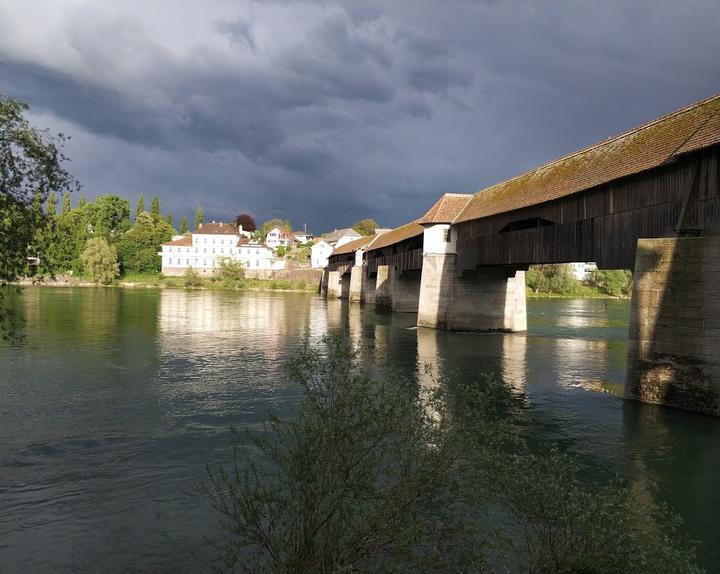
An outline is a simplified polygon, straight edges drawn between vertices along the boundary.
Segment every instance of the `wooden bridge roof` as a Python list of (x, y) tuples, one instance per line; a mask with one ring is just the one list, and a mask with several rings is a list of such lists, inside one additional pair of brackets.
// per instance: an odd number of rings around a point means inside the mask
[(561, 198), (621, 178), (655, 168), (669, 161), (674, 157), (720, 143), (720, 93), (612, 138), (559, 159), (519, 176), (477, 192), (455, 219), (454, 223), (486, 217)]
[(419, 224), (423, 225), (427, 224), (450, 223), (459, 215), (473, 196), (470, 194), (445, 193), (430, 209), (427, 213), (418, 220)]
[(378, 249), (399, 243), (405, 240), (413, 238), (423, 234), (424, 228), (418, 223), (418, 219), (411, 222), (393, 229), (389, 231), (377, 236), (375, 240), (368, 246), (368, 250), (374, 250)]
[(343, 244), (334, 250), (331, 254), (331, 256), (344, 254), (353, 252), (366, 246), (374, 240), (376, 239), (377, 235), (371, 235), (369, 236), (364, 236), (349, 242)]

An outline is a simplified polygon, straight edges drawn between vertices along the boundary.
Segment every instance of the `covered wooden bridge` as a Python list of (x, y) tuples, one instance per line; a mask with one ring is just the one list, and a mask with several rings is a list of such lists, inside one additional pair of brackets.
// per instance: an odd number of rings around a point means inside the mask
[(720, 415), (720, 196), (720, 95), (717, 95), (471, 195), (445, 193), (423, 217), (390, 232), (334, 253), (328, 270), (348, 278), (347, 291), (327, 289), (329, 294), (396, 310), (417, 311), (419, 326), (456, 330), (522, 331), (526, 328), (524, 271), (533, 263), (595, 262), (600, 269), (625, 268), (634, 270), (627, 395), (642, 400), (675, 405)]

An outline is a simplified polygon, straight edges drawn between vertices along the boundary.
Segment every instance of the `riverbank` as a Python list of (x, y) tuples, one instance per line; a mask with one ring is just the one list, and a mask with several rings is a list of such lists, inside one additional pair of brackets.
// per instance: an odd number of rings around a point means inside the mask
[(543, 299), (612, 299), (629, 300), (632, 294), (624, 295), (611, 295), (599, 289), (589, 286), (584, 286), (584, 288), (563, 293), (534, 292), (529, 286), (526, 290), (526, 295), (528, 298)]
[(276, 278), (263, 279), (259, 278), (249, 278), (233, 279), (214, 277), (204, 277), (196, 276), (189, 279), (183, 276), (175, 277), (170, 277), (159, 274), (129, 274), (118, 279), (108, 285), (99, 285), (88, 278), (65, 275), (61, 275), (54, 278), (24, 278), (14, 283), (20, 286), (60, 287), (77, 287), (81, 288), (96, 287), (151, 288), (160, 289), (202, 289), (240, 291), (242, 290), (253, 291), (310, 292), (317, 292), (318, 284), (303, 279), (295, 280)]

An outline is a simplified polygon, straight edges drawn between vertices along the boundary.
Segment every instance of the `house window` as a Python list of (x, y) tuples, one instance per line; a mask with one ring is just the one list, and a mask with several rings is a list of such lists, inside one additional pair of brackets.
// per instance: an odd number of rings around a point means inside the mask
[(186, 259), (186, 266), (189, 266), (190, 264), (190, 259)]
[(451, 228), (448, 228), (444, 230), (444, 241), (447, 242), (451, 242)]

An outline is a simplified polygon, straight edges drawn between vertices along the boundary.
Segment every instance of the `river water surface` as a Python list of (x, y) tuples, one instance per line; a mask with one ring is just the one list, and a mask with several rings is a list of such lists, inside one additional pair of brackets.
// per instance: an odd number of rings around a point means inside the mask
[(623, 301), (579, 300), (528, 300), (528, 334), (461, 334), (414, 328), (415, 315), (385, 314), (308, 294), (163, 290), (26, 288), (19, 306), (25, 318), (25, 338), (14, 346), (0, 341), (0, 572), (192, 572), (203, 570), (211, 542), (221, 535), (216, 516), (200, 487), (207, 467), (229, 463), (231, 455), (231, 427), (257, 427), (270, 409), (287, 413), (300, 394), (284, 375), (283, 364), (306, 337), (318, 342), (329, 328), (347, 332), (359, 348), (364, 363), (375, 370), (396, 367), (430, 385), (424, 366), (430, 363), (440, 374), (455, 369), (467, 380), (491, 370), (528, 396), (536, 440), (561, 442), (594, 468), (627, 476), (636, 495), (667, 502), (684, 517), (686, 531), (700, 541), (699, 560), (709, 572), (720, 571), (720, 420), (623, 401), (614, 395), (588, 390), (595, 383), (623, 384), (630, 303)]

